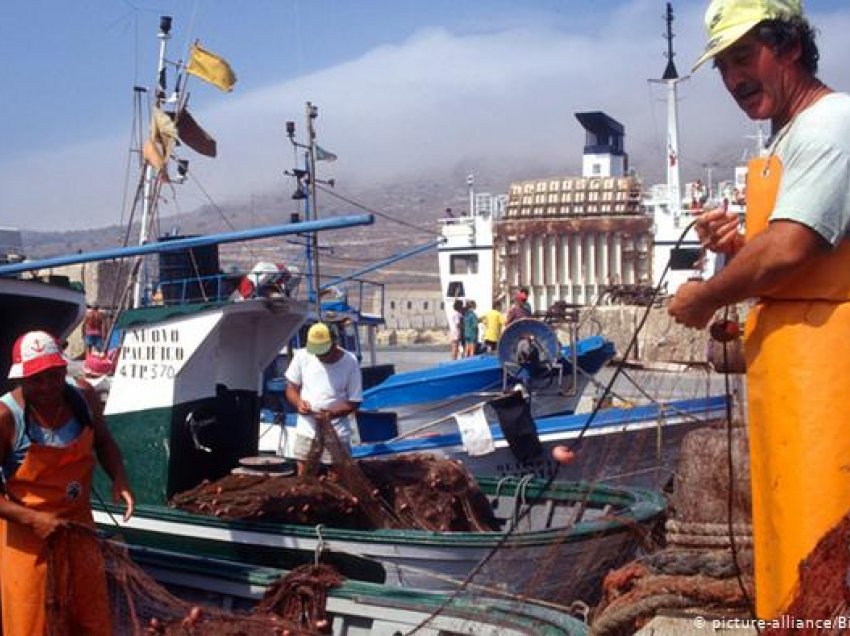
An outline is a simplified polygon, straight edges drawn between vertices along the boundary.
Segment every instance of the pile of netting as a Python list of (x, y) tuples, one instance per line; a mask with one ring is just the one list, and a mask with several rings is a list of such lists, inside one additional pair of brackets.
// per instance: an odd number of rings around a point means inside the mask
[(604, 600), (595, 610), (591, 629), (596, 636), (625, 636), (634, 633), (660, 610), (697, 608), (701, 611), (715, 611), (725, 616), (746, 616), (753, 593), (753, 580), (750, 574), (742, 576), (745, 585), (742, 590), (737, 574), (739, 566), (752, 571), (751, 563), (736, 563), (729, 551), (704, 551), (667, 549), (647, 556), (610, 573), (603, 582)]
[(228, 476), (213, 482), (204, 482), (192, 489), (175, 495), (170, 502), (172, 506), (199, 514), (211, 515), (227, 519), (245, 519), (327, 526), (362, 530), (388, 528), (442, 531), (490, 531), (500, 529), (488, 501), (473, 478), (459, 462), (424, 454), (407, 455), (387, 460), (354, 460), (341, 448), (332, 428), (328, 427), (324, 452), (330, 447), (331, 469), (324, 475), (319, 462), (323, 447), (315, 439), (303, 475), (299, 477), (241, 474)]
[[(592, 632), (600, 636), (616, 636), (632, 634), (663, 610), (692, 611), (702, 615), (708, 613), (731, 617), (749, 617), (753, 591), (752, 544), (747, 436), (742, 427), (734, 429), (731, 436), (733, 469), (731, 493), (727, 453), (728, 443), (727, 432), (721, 428), (707, 427), (689, 433), (682, 443), (671, 504), (672, 516), (665, 525), (664, 549), (645, 556), (609, 574), (603, 584), (603, 600), (593, 613)], [(728, 521), (730, 505), (732, 513), (731, 529)]]
[[(125, 546), (95, 538), (101, 551), (108, 589), (113, 634), (149, 635), (262, 636), (272, 635), (291, 636), (307, 634), (329, 634), (332, 622), (326, 613), (327, 590), (341, 585), (344, 579), (330, 566), (323, 564), (302, 566), (293, 570), (270, 587), (261, 601), (250, 612), (227, 612), (217, 608), (190, 603), (173, 595), (142, 570), (131, 558)], [(58, 553), (65, 549), (73, 549), (75, 539), (92, 541), (92, 530), (73, 528), (67, 532), (79, 534), (68, 541), (57, 542), (49, 557), (48, 582), (53, 586), (48, 590), (46, 613), (48, 636), (73, 636), (74, 630), (67, 601), (74, 590), (62, 590), (52, 572), (54, 566), (66, 562), (70, 555)]]
[(848, 575), (850, 568), (850, 515), (843, 518), (834, 528), (819, 541), (815, 549), (799, 566), (799, 585), (790, 607), (783, 613), (788, 617), (810, 621), (809, 625), (765, 629), (762, 634), (774, 636), (798, 635), (809, 636), (832, 634), (850, 634), (850, 628), (826, 627), (817, 628), (815, 621), (827, 619), (846, 618), (850, 613), (850, 586), (848, 586)]

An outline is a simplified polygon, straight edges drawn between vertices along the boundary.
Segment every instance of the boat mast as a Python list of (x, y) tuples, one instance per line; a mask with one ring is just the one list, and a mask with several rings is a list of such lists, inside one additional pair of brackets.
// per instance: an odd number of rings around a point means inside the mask
[(674, 35), (672, 30), (673, 16), (672, 5), (669, 1), (666, 5), (666, 31), (667, 51), (665, 55), (668, 61), (662, 79), (667, 89), (667, 173), (668, 209), (674, 220), (674, 226), (678, 228), (678, 221), (681, 214), (679, 151), (677, 84), (685, 78), (679, 78), (674, 61), (673, 40)]
[[(318, 115), (318, 108), (309, 101), (305, 105), (305, 110), (308, 139), (307, 158), (308, 162), (310, 195), (308, 211), (309, 221), (318, 221), (316, 161), (316, 138), (314, 122)], [(320, 323), (322, 319), (321, 310), (320, 287), (321, 289), (320, 275), (318, 233), (314, 232), (311, 236), (308, 248), (312, 254), (311, 290), (315, 301), (317, 319)]]
[[(317, 200), (317, 183), (324, 183), (333, 186), (335, 180), (321, 181), (316, 176), (316, 162), (324, 157), (327, 153), (318, 154), (320, 149), (317, 144), (314, 121), (318, 116), (318, 107), (307, 101), (305, 107), (308, 143), (304, 144), (295, 140), (295, 123), (291, 121), (286, 122), (287, 136), (295, 149), (297, 157), (300, 150), (304, 150), (304, 168), (283, 172), (297, 179), (297, 188), (292, 198), (298, 200), (304, 200), (304, 213), (306, 221), (317, 221), (319, 216)], [(314, 302), (317, 319), (321, 322), (321, 309), (320, 292), (322, 287), (320, 281), (319, 251), (318, 234), (313, 232), (307, 239), (305, 247), (308, 300)]]
[(474, 175), (470, 172), (467, 177), (468, 195), (468, 203), (469, 217), (473, 219), (475, 215), (474, 196)]
[[(145, 162), (142, 215), (139, 239), (139, 245), (145, 245), (149, 240), (149, 231), (155, 205), (157, 173), (149, 162)], [(170, 37), (172, 22), (172, 16), (161, 16), (158, 38), (160, 42), (155, 97), (154, 102), (156, 107), (160, 106), (165, 97), (166, 89), (166, 75), (165, 71), (167, 44)], [(143, 304), (144, 288), (147, 281), (147, 269), (145, 259), (141, 271), (137, 276), (134, 284), (133, 307), (139, 307)]]

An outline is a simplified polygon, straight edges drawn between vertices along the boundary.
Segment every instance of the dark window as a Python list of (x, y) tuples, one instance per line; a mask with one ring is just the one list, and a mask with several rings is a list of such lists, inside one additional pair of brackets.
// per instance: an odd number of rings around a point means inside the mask
[(428, 310), (429, 306), (429, 304), (426, 300), (424, 303), (423, 301), (423, 310)]
[(412, 309), (412, 302), (408, 301), (407, 304), (407, 309), (410, 310)]
[(446, 296), (450, 298), (461, 298), (465, 297), (464, 287), (462, 282), (456, 281), (449, 283), (447, 291)]
[(395, 311), (396, 305), (395, 301), (391, 301), (390, 304), (390, 308)]
[(450, 274), (476, 274), (478, 271), (478, 254), (459, 254), (450, 256)]

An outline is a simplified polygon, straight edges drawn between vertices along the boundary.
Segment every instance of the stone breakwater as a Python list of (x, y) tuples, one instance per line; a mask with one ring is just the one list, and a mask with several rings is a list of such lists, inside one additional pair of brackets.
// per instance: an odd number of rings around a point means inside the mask
[[(705, 363), (709, 338), (708, 330), (689, 329), (675, 323), (667, 312), (666, 307), (652, 308), (629, 358), (649, 362), (673, 362), (687, 364)], [(618, 357), (622, 356), (645, 312), (644, 307), (622, 305), (591, 308), (580, 310), (579, 337), (601, 335), (614, 342)], [(444, 329), (387, 329), (378, 332), (378, 344), (384, 346), (430, 345), (449, 344), (448, 331)], [(561, 342), (567, 342), (569, 337), (567, 330), (556, 327)], [(743, 318), (746, 312), (744, 307), (739, 309), (739, 315)]]

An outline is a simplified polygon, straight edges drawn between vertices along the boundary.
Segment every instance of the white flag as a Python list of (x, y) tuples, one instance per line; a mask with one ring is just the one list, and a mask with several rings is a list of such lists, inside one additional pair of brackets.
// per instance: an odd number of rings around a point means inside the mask
[(336, 154), (325, 150), (318, 145), (316, 146), (315, 159), (318, 161), (327, 161), (331, 162), (336, 160), (338, 158)]
[(483, 405), (470, 412), (459, 412), (454, 414), (462, 438), (464, 449), (470, 456), (478, 456), (492, 453), (495, 449), (491, 432), (485, 415)]

